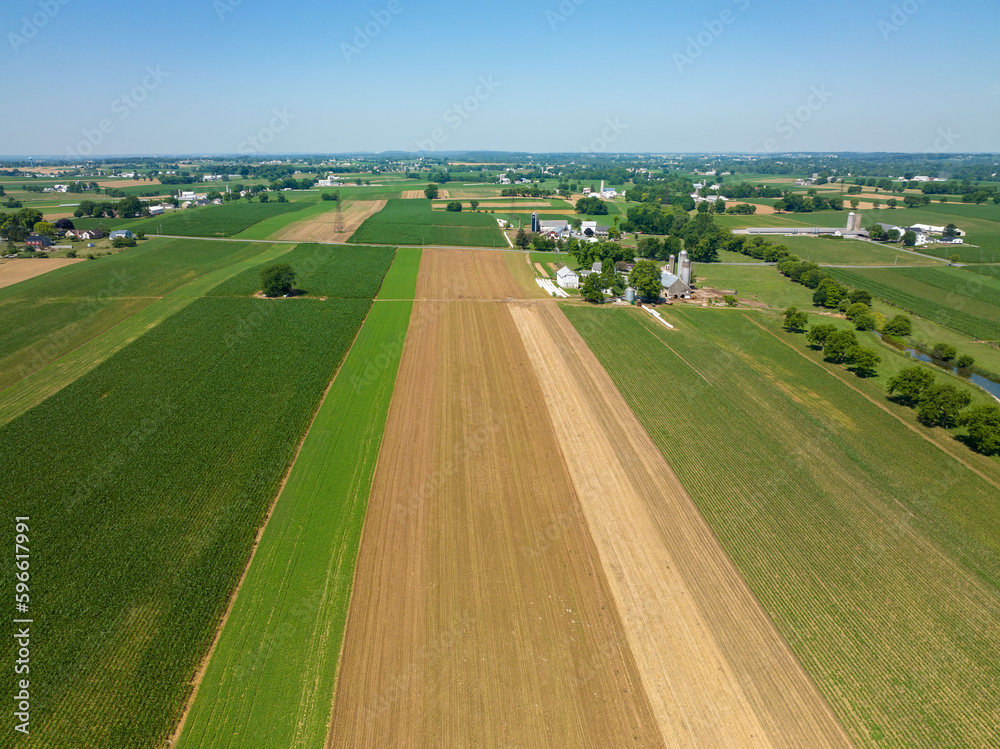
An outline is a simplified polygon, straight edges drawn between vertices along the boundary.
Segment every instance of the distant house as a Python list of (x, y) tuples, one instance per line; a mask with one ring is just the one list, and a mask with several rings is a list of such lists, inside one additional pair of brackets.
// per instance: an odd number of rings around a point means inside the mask
[(133, 239), (133, 235), (131, 231), (127, 229), (123, 230), (115, 230), (110, 233), (109, 238), (112, 240), (119, 238)]
[(565, 289), (578, 289), (580, 278), (578, 274), (565, 265), (557, 271), (556, 276), (558, 286)]
[(162, 206), (152, 206), (148, 208), (150, 216), (156, 216), (164, 214), (165, 210)]
[(25, 241), (26, 245), (36, 250), (44, 249), (52, 246), (53, 242), (50, 238), (44, 235), (29, 235)]
[(98, 229), (89, 229), (87, 230), (68, 230), (65, 236), (70, 237), (74, 237), (80, 240), (89, 240), (102, 238), (104, 235), (102, 231)]
[(182, 201), (193, 200), (197, 197), (195, 191), (180, 191), (178, 195), (178, 199)]

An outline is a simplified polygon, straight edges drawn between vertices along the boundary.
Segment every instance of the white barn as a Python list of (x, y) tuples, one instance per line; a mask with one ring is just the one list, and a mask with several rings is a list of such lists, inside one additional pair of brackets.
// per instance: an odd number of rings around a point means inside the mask
[(565, 265), (557, 271), (556, 277), (558, 286), (564, 289), (578, 289), (580, 278), (578, 274)]

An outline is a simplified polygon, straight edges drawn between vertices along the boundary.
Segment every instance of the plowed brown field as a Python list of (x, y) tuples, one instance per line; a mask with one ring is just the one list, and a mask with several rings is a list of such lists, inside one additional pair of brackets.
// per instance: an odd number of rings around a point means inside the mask
[(560, 445), (619, 610), (648, 695), (669, 747), (848, 747), (852, 746), (828, 707), (738, 573), (684, 489), (582, 338), (556, 306), (523, 304), (510, 307), (546, 398)]
[(425, 249), (422, 255), (416, 298), (420, 300), (494, 300), (547, 298), (534, 281), (534, 274), (524, 261), (524, 255), (520, 253), (450, 249)]
[(56, 269), (84, 261), (82, 258), (24, 258), (4, 261), (0, 262), (0, 288), (14, 284), (46, 273)]
[(658, 747), (662, 743), (548, 419), (542, 394), (508, 309), (499, 303), (416, 303), (372, 491), (357, 568), (334, 707), (330, 747), (596, 747)]
[(340, 219), (343, 225), (343, 231), (336, 231), (337, 215), (336, 210), (330, 210), (308, 219), (291, 224), (274, 237), (275, 239), (308, 242), (326, 242), (345, 243), (357, 230), (365, 220), (385, 207), (387, 200), (357, 201), (348, 203), (341, 211)]

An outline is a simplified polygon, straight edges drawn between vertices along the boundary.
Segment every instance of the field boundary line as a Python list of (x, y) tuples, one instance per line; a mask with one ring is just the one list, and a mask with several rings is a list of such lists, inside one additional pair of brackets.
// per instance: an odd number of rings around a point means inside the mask
[(250, 555), (237, 584), (231, 595), (207, 653), (202, 659), (191, 682), (193, 688), (187, 700), (180, 718), (174, 730), (163, 746), (168, 747), (176, 745), (198, 693), (201, 684), (217, 645), (254, 560), (264, 533), (271, 519), (308, 436), (340, 372), (370, 315), (373, 304), (366, 313), (342, 359), (328, 382), (321, 399), (315, 409), (294, 453), (277, 492), (268, 509), (267, 513), (256, 534)]
[[(374, 478), (378, 473), (379, 466), (383, 458), (382, 447), (385, 440), (389, 418), (398, 394), (398, 379), (406, 349), (410, 344), (409, 328), (414, 324), (414, 309), (418, 303), (414, 300), (394, 300), (410, 304), (410, 315), (407, 327), (407, 333), (397, 366), (396, 376), (393, 385), (393, 391), (386, 411), (385, 424), (383, 428), (372, 473), (372, 481), (369, 487), (363, 523), (358, 539), (358, 547), (356, 558), (360, 555), (370, 523), (370, 514), (368, 510), (374, 485)], [(346, 614), (338, 652), (332, 690), (329, 697), (329, 708), (324, 747), (328, 747), (332, 739), (337, 694), (343, 661), (344, 651), (348, 638), (348, 628), (351, 622), (350, 613), (355, 593), (359, 566), (355, 564), (351, 579), (350, 590), (345, 610)]]
[(802, 357), (810, 362), (830, 376), (836, 379), (886, 413), (910, 430), (958, 462), (966, 468), (999, 490), (1000, 484), (976, 468), (935, 440), (893, 412), (886, 406), (853, 385), (849, 382), (796, 348), (779, 336), (745, 314), (743, 315), (748, 321), (776, 339)]
[[(708, 378), (682, 356), (678, 353), (664, 340), (658, 335), (654, 336), (679, 359), (690, 368), (709, 385), (715, 387)], [(642, 322), (644, 327), (652, 333), (655, 329), (646, 324), (645, 316), (636, 316)]]

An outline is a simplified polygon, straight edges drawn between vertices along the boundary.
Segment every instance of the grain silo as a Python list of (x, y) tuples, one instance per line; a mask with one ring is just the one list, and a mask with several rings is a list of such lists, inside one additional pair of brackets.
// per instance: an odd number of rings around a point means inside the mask
[(686, 250), (682, 250), (679, 255), (678, 260), (678, 272), (677, 274), (684, 284), (690, 287), (691, 281), (692, 268), (688, 253)]
[(848, 216), (846, 231), (851, 232), (855, 231), (855, 218), (856, 214), (852, 211)]
[(855, 214), (854, 227), (853, 231), (856, 233), (862, 231), (862, 213), (859, 212)]

